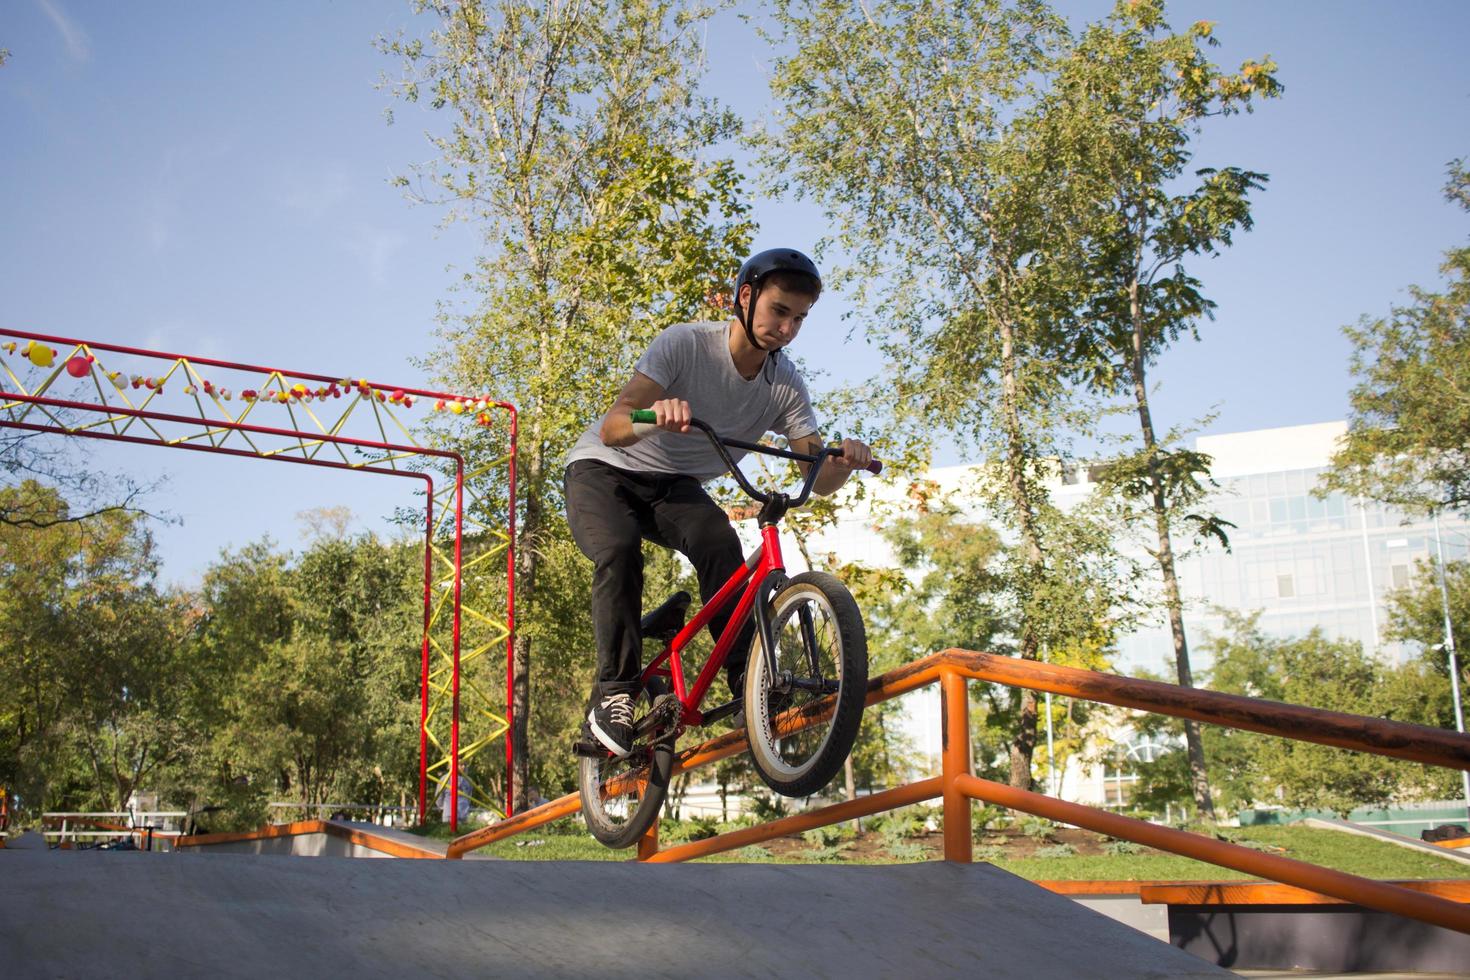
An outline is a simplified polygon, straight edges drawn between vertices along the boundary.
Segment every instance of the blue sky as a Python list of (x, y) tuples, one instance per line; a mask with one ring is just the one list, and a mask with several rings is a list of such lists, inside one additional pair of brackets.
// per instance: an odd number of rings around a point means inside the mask
[[(439, 228), (441, 213), (405, 203), (389, 178), (432, 155), (422, 133), (435, 122), (428, 112), (396, 105), (397, 125), (384, 125), (390, 97), (376, 82), (396, 67), (372, 41), (414, 21), (407, 0), (214, 4), (10, 0), (0, 8), (0, 47), (11, 51), (0, 86), (0, 326), (410, 384), (423, 378), (414, 360), (431, 349), (435, 310), (476, 252), (468, 227)], [(1197, 165), (1237, 165), (1269, 173), (1272, 181), (1255, 205), (1256, 228), (1223, 257), (1194, 267), (1220, 308), (1201, 341), (1170, 352), (1157, 370), (1156, 416), (1166, 426), (1218, 411), (1209, 431), (1223, 432), (1342, 418), (1349, 384), (1341, 326), (1403, 300), (1409, 283), (1435, 284), (1441, 252), (1465, 241), (1470, 222), (1439, 195), (1447, 160), (1470, 155), (1470, 71), (1462, 43), (1470, 33), (1470, 5), (1453, 0), (1397, 4), (1192, 0), (1169, 7), (1173, 24), (1215, 20), (1222, 65), (1268, 53), (1277, 59), (1287, 95), (1252, 115), (1218, 121), (1197, 144)], [(96, 450), (93, 465), (168, 479), (152, 504), (184, 522), (157, 530), (169, 580), (190, 581), (220, 550), (267, 534), (291, 543), (300, 509), (344, 503), (374, 530), (394, 506), (412, 502), (405, 482), (151, 450)], [(711, 29), (708, 89), (751, 119), (766, 114), (766, 50), (742, 18), (725, 13)], [(757, 245), (811, 246), (822, 230), (822, 216), (806, 206), (759, 200)], [(838, 352), (823, 344), (834, 381), (882, 369), (858, 344)], [(820, 304), (802, 339), (843, 336), (845, 304), (834, 296)], [(1074, 0), (1062, 8), (1076, 20), (1102, 16), (1109, 4)]]

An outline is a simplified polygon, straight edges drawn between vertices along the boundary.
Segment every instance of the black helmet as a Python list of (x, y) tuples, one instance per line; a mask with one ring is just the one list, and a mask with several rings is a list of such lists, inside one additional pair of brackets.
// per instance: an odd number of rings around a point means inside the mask
[(758, 349), (764, 350), (755, 339), (750, 325), (740, 304), (740, 289), (748, 283), (752, 286), (750, 305), (753, 309), (763, 282), (769, 274), (779, 272), (795, 273), (811, 279), (819, 296), (822, 286), (821, 276), (814, 262), (800, 251), (788, 248), (767, 249), (750, 257), (743, 263), (735, 280), (733, 295), (733, 307), (736, 318), (744, 328), (751, 344)]
[(747, 283), (757, 286), (766, 275), (779, 270), (803, 274), (814, 280), (817, 292), (821, 290), (821, 276), (814, 262), (803, 253), (794, 249), (779, 248), (765, 250), (750, 257), (742, 265), (736, 278), (734, 290), (736, 308), (739, 306), (739, 289)]

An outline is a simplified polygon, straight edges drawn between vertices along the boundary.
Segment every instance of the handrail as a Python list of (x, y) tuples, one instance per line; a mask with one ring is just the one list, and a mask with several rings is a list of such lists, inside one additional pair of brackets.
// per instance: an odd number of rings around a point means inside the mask
[(1470, 770), (1470, 738), (1450, 730), (1175, 685), (950, 648), (935, 656), (967, 677), (1236, 728), (1451, 768)]
[[(1470, 934), (1470, 908), (1434, 895), (1325, 868), (977, 778), (971, 773), (967, 682), (976, 679), (1054, 693), (1257, 732), (1449, 767), (1470, 769), (1470, 736), (1418, 725), (1214, 692), (950, 648), (869, 680), (865, 702), (870, 705), (936, 682), (941, 685), (943, 745), (940, 776), (763, 824), (660, 850), (656, 824), (638, 846), (639, 860), (662, 863), (689, 860), (941, 796), (944, 804), (944, 859), (964, 863), (972, 861), (972, 800), (979, 799), (1363, 905)], [(575, 792), (450, 842), (446, 857), (457, 858), (474, 849), (575, 813), (580, 803)], [(679, 753), (675, 771), (687, 771), (739, 753), (748, 747), (743, 731), (733, 731)], [(831, 698), (781, 715), (780, 728), (796, 732), (831, 715)]]

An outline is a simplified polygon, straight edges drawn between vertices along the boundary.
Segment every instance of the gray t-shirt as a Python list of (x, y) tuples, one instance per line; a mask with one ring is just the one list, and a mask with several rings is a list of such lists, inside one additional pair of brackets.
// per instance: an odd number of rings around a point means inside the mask
[[(788, 358), (781, 355), (752, 380), (744, 379), (736, 368), (728, 346), (727, 323), (682, 323), (663, 330), (636, 364), (636, 370), (662, 386), (668, 398), (688, 400), (694, 416), (709, 424), (719, 435), (753, 442), (769, 431), (794, 439), (817, 433), (819, 428), (804, 381)], [(627, 447), (608, 447), (601, 441), (599, 419), (583, 433), (566, 458), (568, 463), (591, 458), (633, 472), (689, 475), (703, 482), (725, 475), (725, 467), (703, 432), (682, 433), (658, 431)], [(731, 448), (731, 457), (738, 462), (746, 453)]]

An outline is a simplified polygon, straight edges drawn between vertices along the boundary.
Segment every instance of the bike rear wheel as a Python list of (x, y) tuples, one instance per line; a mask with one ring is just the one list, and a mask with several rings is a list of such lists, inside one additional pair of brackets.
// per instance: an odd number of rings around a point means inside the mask
[[(655, 822), (666, 795), (673, 767), (674, 737), (666, 736), (652, 742), (635, 745), (633, 752), (621, 759), (583, 757), (579, 759), (579, 784), (581, 807), (586, 825), (594, 838), (607, 847), (619, 849), (634, 845)], [(655, 678), (645, 693), (651, 701), (668, 686), (661, 678)]]
[[(792, 578), (771, 603), (771, 619), (776, 650), (775, 676), (761, 651), (752, 651), (745, 681), (745, 719), (752, 760), (763, 781), (776, 792), (793, 797), (810, 795), (826, 785), (846, 760), (860, 728), (867, 683), (867, 655), (865, 629), (855, 599), (835, 576), (822, 572), (806, 572)], [(797, 718), (822, 711), (816, 704), (830, 697), (834, 703), (830, 716), (798, 731), (792, 729)]]

